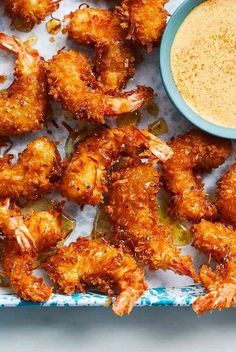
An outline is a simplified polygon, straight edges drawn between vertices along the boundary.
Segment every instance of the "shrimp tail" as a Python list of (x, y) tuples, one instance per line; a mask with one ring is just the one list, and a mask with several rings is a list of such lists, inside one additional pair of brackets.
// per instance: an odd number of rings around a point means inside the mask
[(15, 36), (10, 37), (4, 33), (0, 33), (0, 48), (6, 50), (7, 50), (14, 53), (20, 53), (18, 52), (24, 48), (24, 47), (23, 43)]
[(187, 255), (182, 257), (177, 257), (172, 260), (170, 264), (169, 269), (173, 270), (175, 273), (193, 278), (193, 279), (195, 282), (199, 282), (199, 278), (193, 266), (193, 262), (191, 256)]
[(0, 203), (0, 228), (2, 228), (4, 233), (9, 237), (15, 237), (16, 240), (20, 247), (22, 251), (27, 251), (31, 250), (35, 248), (35, 243), (34, 239), (32, 235), (25, 224), (24, 225), (23, 219), (18, 211), (14, 209), (10, 209), (10, 199), (8, 198), (2, 203)]
[(105, 112), (106, 115), (115, 115), (123, 113), (132, 112), (136, 110), (142, 106), (146, 104), (153, 98), (154, 92), (152, 88), (148, 87), (138, 86), (136, 90), (123, 94), (122, 97), (107, 96), (105, 97), (106, 101), (106, 105)]
[(116, 300), (113, 304), (112, 308), (114, 313), (118, 315), (118, 316), (122, 316), (125, 314), (129, 314), (132, 310), (135, 303), (139, 297), (135, 291), (131, 288), (129, 288), (123, 292), (118, 296)]
[(144, 279), (144, 272), (140, 269), (136, 269), (135, 272), (131, 271), (132, 272), (126, 272), (123, 276), (122, 280), (120, 282), (121, 292), (114, 303), (112, 308), (115, 314), (122, 316), (131, 312), (133, 308), (135, 303), (148, 287)]
[(143, 130), (142, 133), (148, 140), (148, 144), (149, 148), (153, 155), (157, 157), (160, 161), (164, 162), (170, 159), (173, 155), (174, 154), (172, 150), (166, 143), (147, 131)]
[(22, 251), (30, 251), (35, 248), (35, 243), (34, 239), (32, 235), (26, 226), (22, 224), (20, 228), (16, 230), (15, 234), (16, 238), (17, 241)]
[(229, 282), (219, 286), (216, 290), (212, 291), (205, 295), (197, 298), (195, 302), (193, 303), (192, 307), (195, 312), (199, 315), (201, 315), (207, 312), (210, 312), (217, 308), (220, 312), (223, 308), (229, 308), (236, 304), (236, 285), (233, 283)]
[(227, 268), (227, 264), (223, 266), (217, 266), (216, 270), (214, 271), (209, 267), (207, 265), (203, 265), (200, 270), (200, 278), (202, 283), (208, 292), (205, 296), (198, 297), (192, 306), (194, 311), (199, 315), (201, 315), (207, 312), (211, 312), (215, 309), (221, 310), (224, 308), (229, 308), (235, 305), (236, 301), (236, 285), (234, 279), (234, 274), (229, 270), (232, 264), (234, 269), (235, 262), (230, 264), (230, 261)]

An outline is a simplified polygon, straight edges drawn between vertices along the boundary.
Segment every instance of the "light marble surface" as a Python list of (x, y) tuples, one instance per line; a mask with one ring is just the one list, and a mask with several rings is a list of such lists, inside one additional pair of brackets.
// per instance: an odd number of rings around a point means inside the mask
[(7, 352), (73, 352), (77, 351), (96, 352), (145, 352), (150, 351), (171, 352), (175, 351), (207, 352), (234, 352), (236, 348), (236, 309), (197, 318), (190, 308), (136, 308), (129, 317), (120, 318), (113, 315), (110, 309), (99, 308), (4, 308), (0, 310), (0, 352)]

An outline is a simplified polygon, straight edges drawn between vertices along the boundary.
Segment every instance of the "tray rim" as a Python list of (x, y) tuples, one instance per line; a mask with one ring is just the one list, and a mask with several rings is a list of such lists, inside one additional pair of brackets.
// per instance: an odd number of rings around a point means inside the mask
[[(0, 295), (0, 307), (52, 307), (97, 306), (106, 306), (108, 300), (108, 296), (90, 292), (85, 294), (80, 293), (76, 293), (72, 295), (54, 294), (52, 296), (47, 302), (40, 303), (36, 302), (22, 300), (14, 294), (10, 293), (5, 293)], [(184, 307), (191, 306), (193, 302), (196, 298), (204, 293), (204, 288), (200, 285), (189, 285), (189, 286), (166, 288), (163, 287), (159, 288), (151, 288), (136, 302), (135, 306), (139, 307), (150, 306), (175, 306)]]

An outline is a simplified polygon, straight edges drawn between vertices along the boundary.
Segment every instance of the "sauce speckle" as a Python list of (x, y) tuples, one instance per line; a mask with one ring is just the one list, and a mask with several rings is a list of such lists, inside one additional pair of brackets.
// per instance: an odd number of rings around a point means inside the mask
[(159, 107), (156, 102), (152, 101), (147, 105), (146, 109), (149, 114), (153, 116), (157, 116), (159, 113)]
[(148, 131), (152, 133), (153, 135), (157, 136), (163, 134), (168, 133), (168, 127), (167, 123), (164, 118), (160, 118), (159, 120), (155, 121), (148, 125)]
[(181, 222), (172, 218), (168, 215), (168, 210), (169, 198), (166, 192), (162, 190), (159, 195), (159, 205), (158, 212), (161, 225), (162, 224), (166, 226), (170, 229), (171, 232), (173, 237), (173, 241), (176, 246), (183, 246), (187, 245), (191, 243), (193, 238), (193, 235), (189, 229), (187, 224)]
[(140, 121), (141, 117), (141, 114), (139, 110), (137, 110), (135, 111), (118, 115), (117, 120), (117, 126), (120, 127), (130, 126), (132, 125), (137, 126)]
[(49, 34), (54, 35), (58, 34), (61, 29), (61, 20), (59, 19), (54, 18), (50, 19), (46, 24), (46, 27)]

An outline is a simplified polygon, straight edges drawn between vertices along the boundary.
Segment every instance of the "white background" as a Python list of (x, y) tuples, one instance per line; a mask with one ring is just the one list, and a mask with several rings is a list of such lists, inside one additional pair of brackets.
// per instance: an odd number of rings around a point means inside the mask
[(152, 351), (159, 352), (211, 352), (236, 352), (236, 310), (230, 310), (219, 313), (218, 312), (198, 318), (190, 308), (137, 308), (132, 312), (131, 316), (120, 318), (113, 315), (110, 309), (100, 308), (34, 308), (0, 308), (0, 352), (36, 352), (40, 351), (49, 352), (75, 352), (79, 351), (92, 352), (147, 352)]

